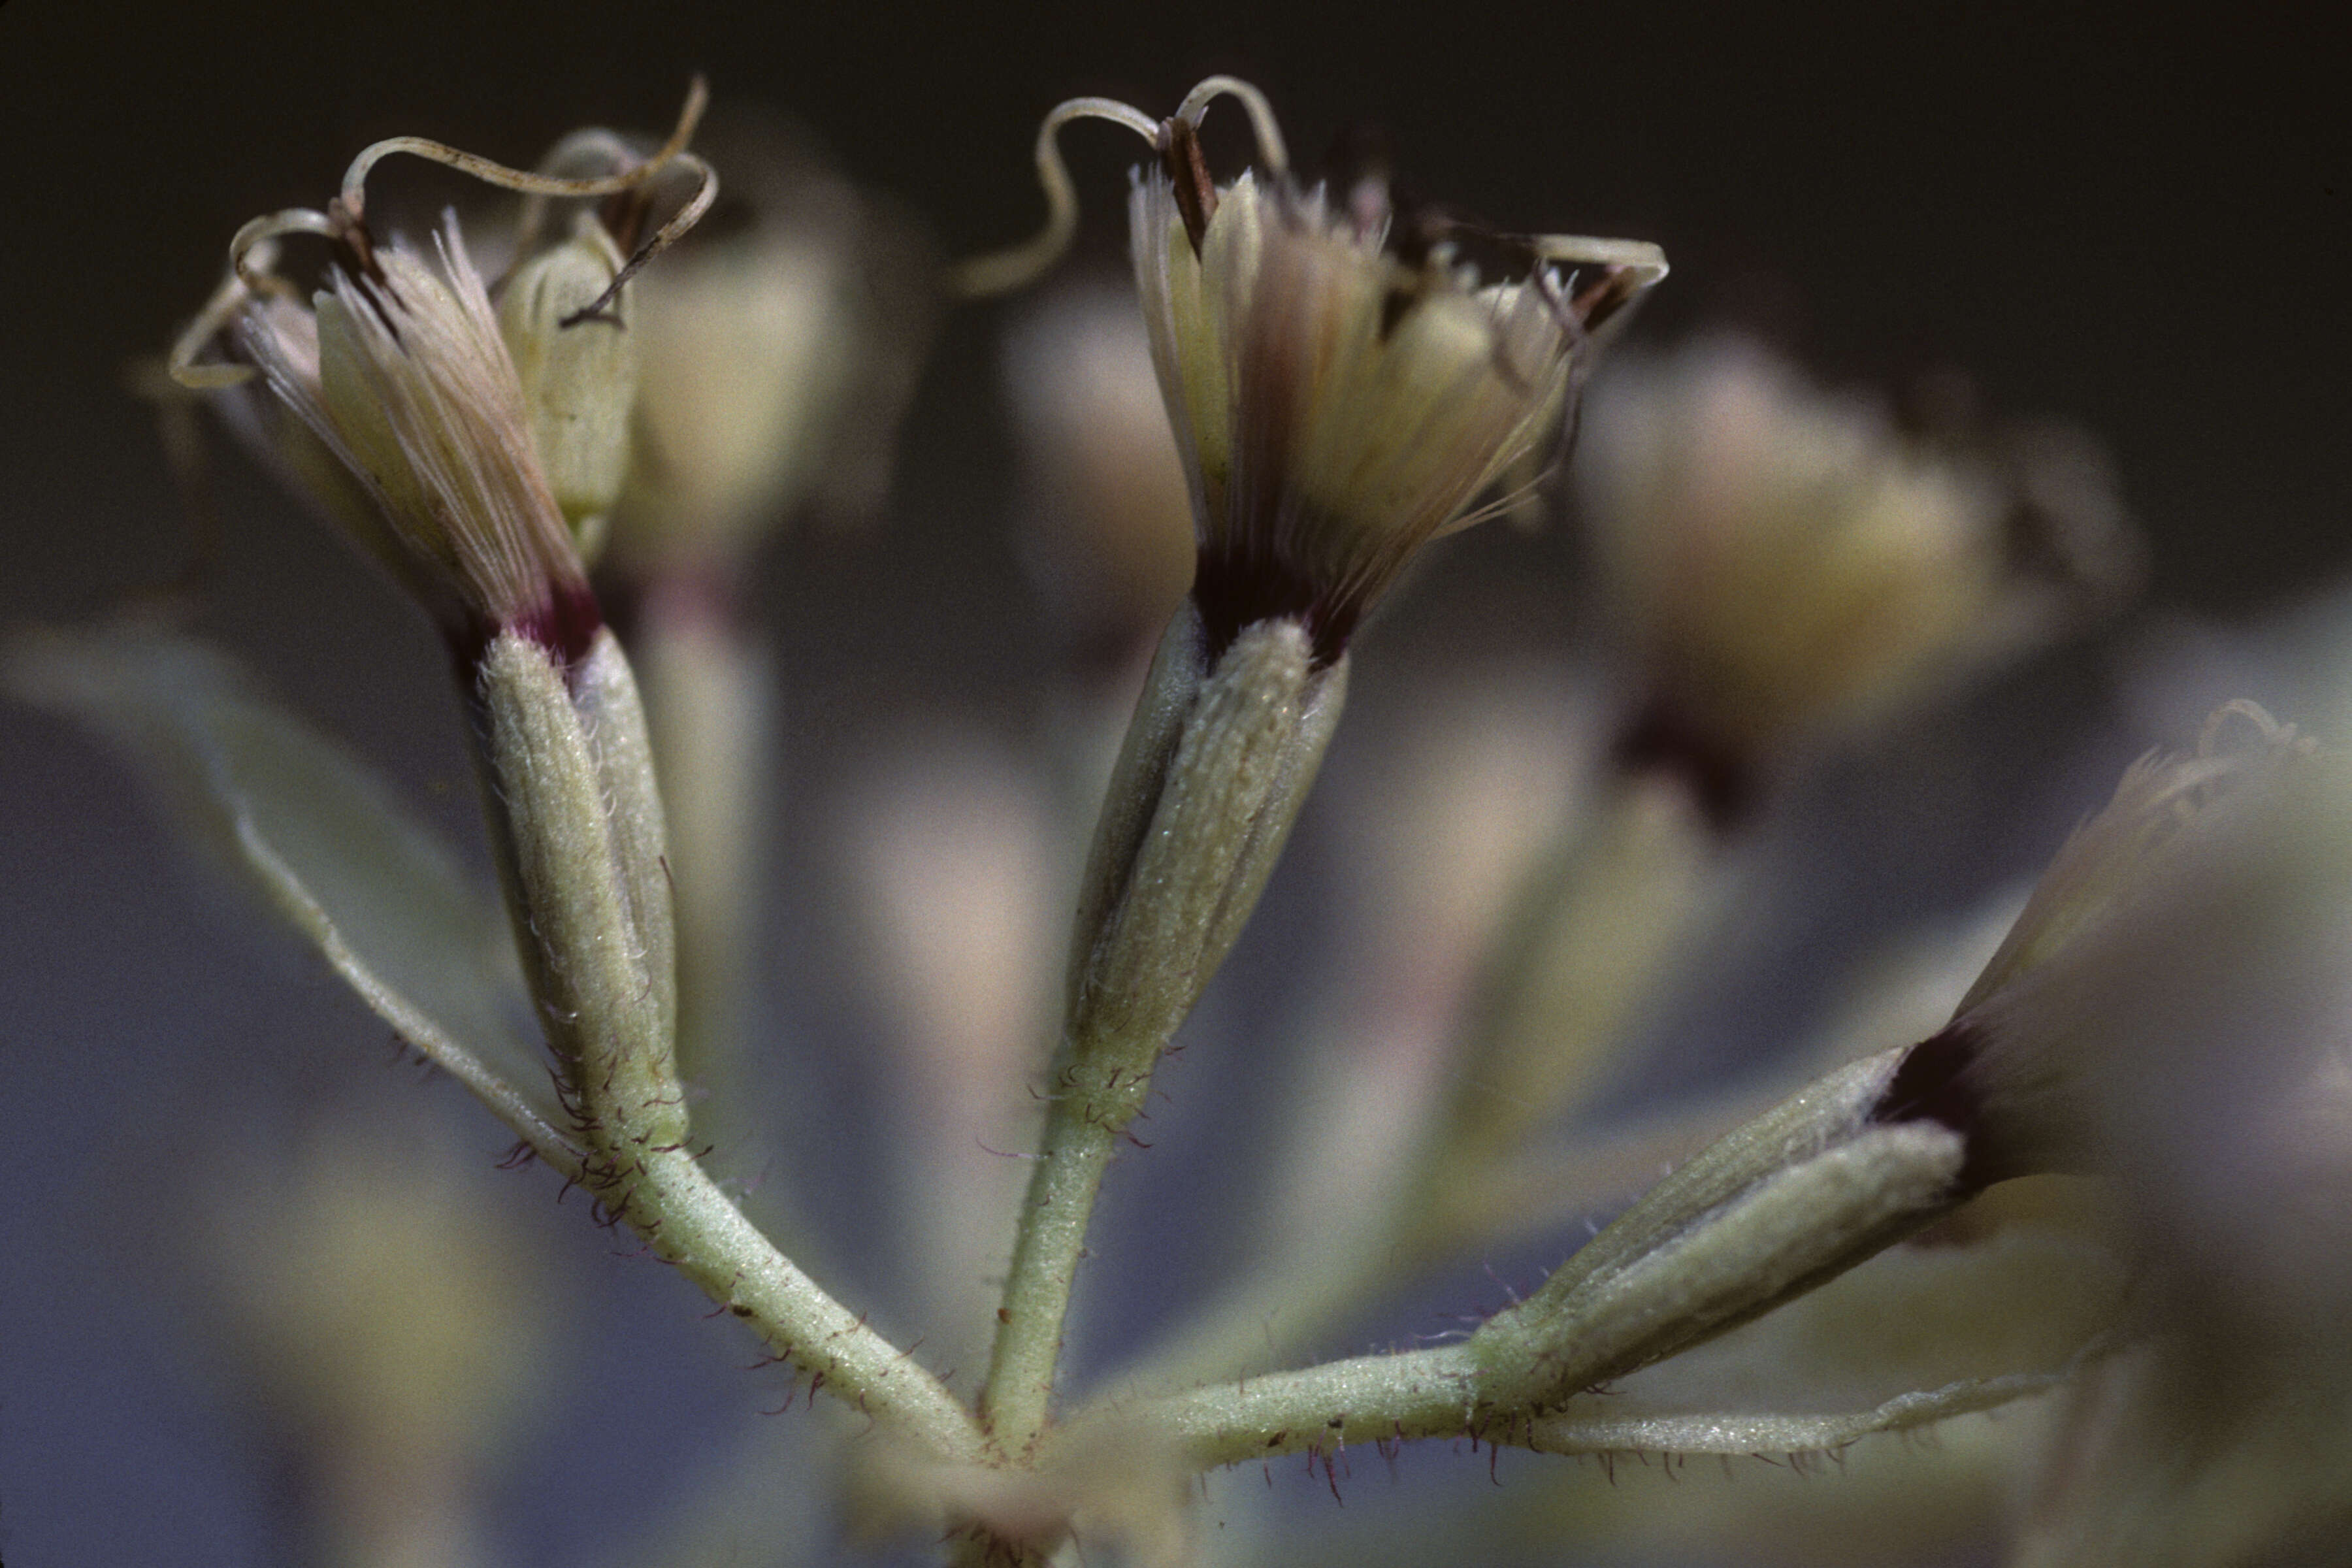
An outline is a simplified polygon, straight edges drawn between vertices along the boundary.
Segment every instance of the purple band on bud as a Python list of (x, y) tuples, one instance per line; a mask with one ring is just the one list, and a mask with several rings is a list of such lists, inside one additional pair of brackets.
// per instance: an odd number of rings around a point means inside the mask
[(1973, 1192), (2005, 1177), (2026, 1173), (2003, 1168), (1986, 1133), (1983, 1099), (1972, 1073), (1987, 1042), (1981, 1028), (1967, 1019), (1957, 1019), (1936, 1035), (1914, 1047), (1904, 1058), (1871, 1112), (1870, 1121), (1884, 1125), (1927, 1121), (1941, 1125), (1962, 1138), (1967, 1152), (1957, 1183), (1961, 1191)]
[(505, 624), (472, 619), (446, 632), (452, 652), (468, 689), (491, 643), (500, 633), (509, 631), (548, 652), (566, 671), (574, 668), (588, 653), (606, 621), (595, 593), (583, 582), (559, 582), (551, 584), (546, 601)]
[(601, 606), (593, 590), (584, 583), (556, 583), (545, 605), (519, 623), (514, 629), (560, 658), (568, 668), (584, 657), (604, 623)]
[(1360, 597), (1328, 589), (1277, 556), (1258, 551), (1235, 552), (1229, 540), (1204, 545), (1198, 553), (1192, 594), (1205, 629), (1208, 660), (1213, 666), (1244, 628), (1263, 621), (1286, 618), (1302, 623), (1308, 634), (1315, 668), (1328, 668), (1342, 655), (1363, 611)]

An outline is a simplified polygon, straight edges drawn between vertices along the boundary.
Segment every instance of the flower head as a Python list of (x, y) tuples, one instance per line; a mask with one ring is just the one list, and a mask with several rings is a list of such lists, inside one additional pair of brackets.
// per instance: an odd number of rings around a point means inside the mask
[[(610, 498), (625, 452), (581, 449), (581, 438), (619, 438), (626, 426), (605, 406), (628, 380), (582, 372), (611, 367), (593, 344), (553, 342), (562, 333), (619, 331), (601, 312), (617, 295), (635, 265), (600, 266), (594, 235), (527, 262), (502, 322), (452, 214), (436, 236), (430, 257), (398, 239), (380, 244), (364, 220), (365, 174), (389, 153), (417, 153), (535, 195), (595, 196), (635, 188), (677, 157), (700, 108), (699, 84), (678, 132), (660, 155), (604, 179), (526, 175), (415, 138), (379, 143), (360, 154), (327, 212), (295, 209), (249, 222), (232, 243), (230, 276), (173, 351), (173, 374), (192, 387), (233, 387), (256, 379), (292, 420), (257, 425), (287, 443), (283, 466), (299, 476), (317, 472), (320, 447), (342, 474), (324, 486), (330, 509), (433, 610), (455, 640), (476, 651), (498, 630), (518, 630), (570, 660), (583, 655), (602, 622), (567, 516)], [(298, 233), (323, 237), (331, 249), (325, 278), (308, 300), (274, 271), (279, 238)], [(706, 169), (701, 191), (646, 249), (649, 255), (697, 217), (711, 194)], [(561, 307), (580, 295), (576, 251), (583, 247), (589, 272), (602, 282), (567, 315)], [(216, 337), (227, 338), (227, 360), (199, 359)], [(549, 478), (551, 458), (564, 480), (562, 494)]]
[(2275, 926), (2343, 924), (2341, 887), (2313, 866), (2333, 866), (2346, 790), (2341, 763), (2248, 702), (2219, 710), (2195, 755), (2149, 754), (2129, 767), (2109, 805), (2072, 836), (2042, 876), (2025, 907), (1944, 1030), (1909, 1053), (1885, 1091), (1879, 1119), (1938, 1121), (1969, 1138), (1971, 1175), (1978, 1179), (2115, 1163), (2116, 1106), (2142, 1095), (2138, 1086), (2154, 1066), (2135, 1041), (2117, 1037), (2115, 1018), (2147, 1007), (2126, 998), (2158, 991), (2237, 994), (2244, 973), (2273, 965), (2281, 942), (2257, 939)]
[(1895, 1082), (1943, 1083), (1943, 1117), (1968, 1121), (1971, 1161), (1988, 1176), (2057, 1166), (2105, 1176), (2104, 1230), (2135, 1274), (2131, 1349), (2073, 1395), (2016, 1563), (2200, 1565), (2345, 1561), (2352, 1534), (2352, 1361), (2342, 1329), (2352, 1310), (2352, 780), (2344, 761), (2240, 702), (2217, 717), (2248, 743), (2217, 746), (2218, 721), (2196, 758), (2147, 761), (2131, 770), (2112, 805), (2067, 845), (1949, 1030), (1912, 1053)]
[[(1492, 513), (1476, 504), (1508, 478), (1531, 470), (1557, 444), (1586, 361), (1590, 332), (1665, 273), (1663, 256), (1651, 245), (1559, 237), (1493, 237), (1523, 263), (1523, 277), (1489, 284), (1463, 258), (1462, 242), (1483, 232), (1454, 220), (1398, 209), (1383, 179), (1368, 177), (1343, 193), (1295, 183), (1271, 110), (1248, 84), (1218, 77), (1201, 83), (1165, 122), (1108, 100), (1077, 100), (1056, 110), (1041, 134), (1038, 158), (1055, 215), (1045, 237), (1025, 250), (967, 266), (966, 287), (989, 289), (1026, 277), (1065, 244), (1074, 217), (1053, 134), (1069, 118), (1107, 117), (1146, 136), (1157, 156), (1135, 184), (1129, 206), (1134, 262), (1156, 367), (1192, 490), (1198, 556), (1193, 591), (1214, 653), (1251, 623), (1280, 616), (1304, 622), (1321, 662), (1336, 658), (1358, 623), (1425, 542)], [(1206, 172), (1197, 130), (1210, 102), (1227, 94), (1242, 100), (1256, 131), (1261, 165), (1220, 186)], [(1596, 268), (1584, 285), (1559, 263)]]
[(567, 238), (520, 261), (504, 282), (497, 302), (499, 325), (516, 368), (530, 418), (534, 443), (552, 493), (585, 558), (593, 558), (631, 465), (629, 425), (637, 393), (636, 340), (627, 319), (628, 296), (624, 293), (599, 308), (627, 264), (619, 246), (597, 215), (583, 212)]
[(284, 310), (248, 315), (239, 327), (239, 342), (277, 395), (317, 434), (362, 483), (407, 551), (476, 620), (489, 626), (545, 626), (555, 644), (569, 644), (594, 629), (565, 626), (568, 618), (594, 616), (580, 559), (540, 461), (521, 386), (483, 284), (452, 217), (437, 237), (434, 263), (398, 243), (352, 253), (315, 295), (313, 314)]

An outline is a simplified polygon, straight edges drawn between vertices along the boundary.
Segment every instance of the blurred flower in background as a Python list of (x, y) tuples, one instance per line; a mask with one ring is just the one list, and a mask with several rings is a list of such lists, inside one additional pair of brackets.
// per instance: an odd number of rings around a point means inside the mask
[(485, 1512), (490, 1481), (517, 1453), (551, 1372), (546, 1352), (566, 1319), (533, 1235), (520, 1233), (483, 1189), (494, 1177), (458, 1157), (422, 1110), (320, 1119), (288, 1149), (218, 1147), (204, 1156), (187, 1264), (209, 1298), (209, 1315), (237, 1373), (238, 1388), (256, 1396), (269, 1437), (295, 1479), (308, 1560), (362, 1568), (484, 1568), (495, 1562)]
[(1081, 653), (1122, 668), (1146, 655), (1191, 585), (1195, 551), (1192, 502), (1131, 286), (1108, 281), (1074, 280), (1055, 285), (1013, 320), (1003, 345), (1003, 379), (1024, 460), (1023, 554), (1045, 597)]
[(1055, 967), (1066, 932), (1074, 841), (1054, 817), (1055, 796), (1043, 770), (981, 733), (946, 723), (880, 751), (846, 796), (842, 847), (866, 984), (886, 1020), (895, 1068), (892, 1115), (903, 1156), (892, 1194), (902, 1219), (902, 1255), (915, 1263), (920, 1297), (916, 1311), (950, 1365), (982, 1365), (995, 1278), (1029, 1162), (1019, 1156), (1033, 1135), (1035, 1104), (1023, 1086), (1034, 1079), (1051, 1043)]
[[(2115, 1239), (2141, 1269), (2132, 1350), (2067, 1396), (2067, 1419), (2046, 1450), (2020, 1561), (2030, 1565), (2147, 1563), (2201, 1568), (2237, 1563), (2338, 1561), (2352, 1546), (2352, 1360), (2341, 1333), (2352, 1304), (2352, 774), (2343, 757), (2242, 706), (2216, 716), (2199, 779), (2183, 787), (2176, 762), (2164, 804), (2118, 801), (2159, 822), (2134, 835), (2126, 879), (2073, 874), (2054, 891), (2072, 907), (2063, 945), (2024, 970), (1995, 961), (1988, 991), (1955, 1025), (1980, 1029), (1985, 1116), (2015, 1120), (2032, 1142), (2114, 1176)], [(2118, 830), (2101, 821), (2079, 837), (2094, 848)]]
[(898, 425), (940, 308), (930, 242), (912, 217), (832, 170), (803, 136), (750, 114), (723, 115), (704, 142), (724, 165), (722, 195), (705, 230), (635, 283), (638, 375), (632, 464), (601, 580), (638, 661), (663, 787), (680, 935), (679, 1051), (685, 1076), (711, 1108), (710, 1132), (735, 1168), (754, 1175), (768, 1163), (764, 1109), (773, 1089), (746, 1062), (765, 905), (761, 889), (782, 795), (778, 704), (786, 700), (755, 597), (761, 563), (791, 523), (840, 526), (874, 520), (883, 506)]
[(1600, 615), (1613, 634), (1640, 706), (1622, 742), (1630, 760), (1681, 770), (1717, 817), (1737, 817), (1790, 755), (1947, 690), (1961, 678), (2079, 629), (2124, 603), (2141, 581), (2141, 554), (2103, 460), (2085, 437), (2049, 426), (1906, 433), (1884, 402), (1814, 388), (1797, 369), (1750, 341), (1702, 336), (1669, 353), (1620, 355), (1591, 395), (1576, 470)]

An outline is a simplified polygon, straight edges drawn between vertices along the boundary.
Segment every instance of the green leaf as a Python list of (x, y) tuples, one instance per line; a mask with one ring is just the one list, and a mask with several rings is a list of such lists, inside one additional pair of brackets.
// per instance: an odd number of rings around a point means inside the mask
[(561, 1167), (574, 1147), (526, 1024), (530, 1016), (505, 915), (434, 833), (416, 821), (378, 777), (336, 743), (260, 693), (248, 675), (220, 652), (170, 630), (122, 621), (92, 629), (18, 631), (0, 646), (0, 680), (17, 698), (71, 720), (112, 746), (148, 780), (189, 846), (258, 894), (267, 907), (308, 940), (399, 1037), (482, 1099), (509, 1127)]

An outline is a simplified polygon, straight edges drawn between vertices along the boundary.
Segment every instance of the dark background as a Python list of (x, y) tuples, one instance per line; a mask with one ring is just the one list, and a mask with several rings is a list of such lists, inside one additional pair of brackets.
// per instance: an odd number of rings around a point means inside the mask
[[(2154, 613), (2238, 626), (2321, 589), (2352, 557), (2347, 229), (2341, 77), (2315, 39), (2256, 36), (2231, 12), (2189, 26), (2119, 5), (2058, 15), (1886, 6), (1244, 6), (603, 5), (150, 6), (14, 0), (0, 5), (0, 618), (75, 618), (179, 571), (190, 547), (145, 411), (124, 392), (125, 365), (159, 349), (215, 282), (229, 233), (256, 213), (324, 200), (353, 151), (380, 135), (415, 132), (520, 163), (573, 124), (667, 125), (688, 75), (804, 120), (847, 170), (924, 215), (950, 255), (1021, 237), (1039, 212), (1027, 154), (1038, 115), (1064, 96), (1105, 91), (1161, 112), (1200, 75), (1233, 69), (1270, 92), (1304, 161), (1359, 120), (1384, 127), (1417, 183), (1513, 227), (1633, 235), (1662, 241), (1676, 268), (1639, 325), (1652, 338), (1729, 316), (1764, 327), (1832, 378), (1886, 382), (1945, 365), (1966, 369), (1997, 407), (2071, 416), (2107, 440), (2152, 545)], [(182, 1190), (209, 1132), (268, 1140), (298, 1104), (411, 1092), (373, 1026), (299, 957), (236, 934), (233, 913), (183, 873), (120, 770), (49, 721), (0, 708), (0, 1104), (9, 1138), (0, 1244), (0, 1545), (16, 1564), (280, 1562), (290, 1552), (267, 1448), (194, 1351), (192, 1311), (163, 1265)], [(1017, 727), (1040, 650), (1010, 540), (1008, 461), (994, 399), (992, 311), (950, 320), (910, 416), (895, 504), (879, 532), (807, 543), (771, 583), (797, 753), (910, 713)], [(390, 593), (232, 458), (221, 490), (229, 525), (202, 622), (462, 833), (471, 832), (464, 762), (433, 641)], [(565, 1563), (668, 1495), (689, 1464), (606, 1491), (568, 1462), (563, 1430), (639, 1409), (686, 1449), (740, 1412), (740, 1342), (656, 1270), (625, 1267), (525, 1177), (505, 1188), (595, 1307), (566, 1354), (589, 1373), (499, 1501), (516, 1561)], [(1490, 531), (1457, 545), (1386, 634), (1399, 649), (1462, 637), (1504, 648), (1557, 647), (1564, 552)], [(1093, 249), (1117, 254), (1125, 148), (1108, 127), (1072, 137)], [(1954, 859), (1979, 883), (2033, 864), (2036, 839), (2091, 801), (2038, 801), (2019, 840)], [(778, 956), (778, 982), (826, 1018), (823, 942)]]

